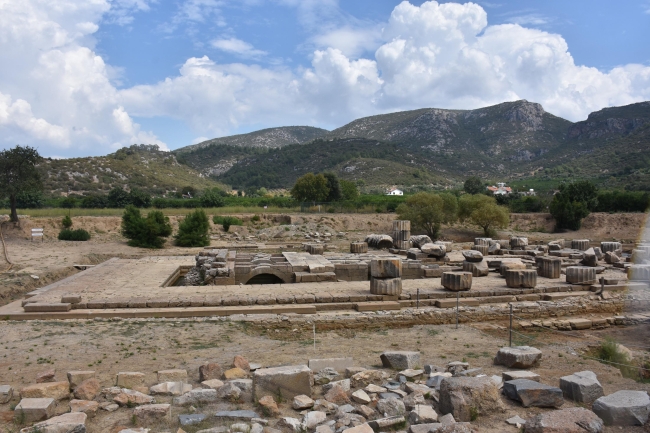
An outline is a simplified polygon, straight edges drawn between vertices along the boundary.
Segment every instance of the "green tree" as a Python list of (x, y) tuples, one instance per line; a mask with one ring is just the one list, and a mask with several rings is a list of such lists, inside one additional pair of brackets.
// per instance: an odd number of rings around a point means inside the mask
[(324, 172), (323, 175), (327, 181), (328, 194), (325, 201), (330, 202), (335, 202), (341, 200), (342, 196), (341, 188), (340, 183), (338, 178), (335, 173), (329, 172)]
[(69, 229), (72, 227), (73, 223), (70, 216), (68, 215), (66, 215), (62, 220), (62, 225), (65, 229)]
[(553, 216), (556, 222), (556, 230), (568, 229), (571, 230), (579, 230), (583, 219), (593, 210), (597, 208), (598, 204), (598, 191), (596, 186), (590, 181), (579, 181), (567, 184), (564, 183), (559, 186), (559, 192), (555, 194), (549, 208), (550, 212)]
[(153, 211), (149, 212), (146, 218), (143, 218), (139, 209), (132, 205), (128, 205), (122, 217), (122, 222), (121, 226), (122, 234), (129, 240), (128, 244), (135, 247), (152, 248), (162, 248), (165, 241), (163, 238), (170, 236), (172, 232), (172, 228), (167, 217), (160, 211)]
[(297, 202), (314, 202), (323, 201), (327, 198), (329, 191), (327, 184), (327, 180), (323, 174), (316, 175), (312, 173), (308, 173), (300, 178), (298, 178), (291, 191), (291, 194)]
[(207, 246), (210, 244), (209, 233), (209, 221), (204, 209), (197, 209), (186, 216), (180, 223), (178, 233), (174, 236), (176, 245), (184, 247), (194, 247)]
[(129, 193), (124, 190), (123, 188), (119, 187), (115, 187), (109, 191), (108, 196), (108, 203), (111, 208), (124, 208), (129, 205), (130, 201), (129, 200)]
[(458, 206), (456, 197), (448, 193), (438, 194), (420, 192), (407, 198), (406, 201), (398, 206), (396, 211), (399, 219), (409, 220), (414, 228), (426, 231), (427, 235), (433, 239), (439, 238), (441, 225), (456, 222)]
[(201, 206), (206, 207), (204, 208), (222, 207), (226, 204), (223, 195), (223, 191), (218, 188), (213, 188), (207, 190), (203, 193), (199, 199)]
[(151, 196), (147, 193), (139, 189), (133, 188), (128, 194), (128, 202), (129, 204), (139, 208), (147, 208), (151, 206)]
[(37, 150), (28, 146), (24, 147), (20, 146), (14, 148), (0, 151), (0, 197), (8, 198), (11, 210), (10, 219), (13, 222), (18, 222), (17, 205), (18, 195), (25, 192), (42, 191), (43, 187), (39, 173), (36, 166), (42, 159)]
[(483, 229), (485, 236), (491, 236), (495, 235), (495, 228), (507, 228), (510, 219), (508, 207), (498, 205), (494, 197), (487, 196), (482, 194), (464, 195), (459, 198), (459, 219), (463, 222), (467, 220)]
[(341, 193), (344, 200), (348, 200), (349, 201), (354, 200), (359, 197), (359, 190), (354, 182), (344, 180), (340, 180)]
[(485, 192), (485, 188), (481, 179), (476, 176), (472, 176), (467, 178), (464, 184), (463, 188), (466, 193), (474, 195), (475, 194), (480, 194)]

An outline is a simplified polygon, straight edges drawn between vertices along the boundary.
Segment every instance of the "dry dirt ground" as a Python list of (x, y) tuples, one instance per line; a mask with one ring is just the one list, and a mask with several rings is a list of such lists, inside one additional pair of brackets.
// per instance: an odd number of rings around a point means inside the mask
[[(379, 356), (383, 350), (419, 350), (425, 363), (440, 365), (456, 360), (466, 360), (472, 367), (481, 367), (484, 373), (500, 375), (505, 368), (493, 365), (492, 359), (499, 347), (507, 344), (507, 330), (494, 324), (456, 327), (427, 325), (404, 329), (384, 329), (368, 331), (317, 331), (315, 349), (311, 332), (283, 331), (261, 328), (241, 322), (198, 320), (151, 320), (81, 321), (40, 321), (13, 323), (0, 323), (0, 346), (3, 350), (0, 360), (0, 383), (9, 383), (18, 389), (33, 382), (38, 373), (52, 367), (56, 368), (58, 380), (65, 380), (66, 370), (95, 370), (103, 386), (113, 386), (118, 371), (139, 371), (145, 373), (148, 385), (155, 385), (157, 370), (176, 368), (188, 369), (191, 383), (198, 387), (198, 366), (209, 361), (228, 366), (237, 354), (264, 366), (302, 364), (313, 358), (351, 356), (358, 366), (381, 368)], [(560, 377), (577, 371), (592, 370), (597, 374), (606, 394), (622, 389), (650, 390), (650, 386), (622, 377), (617, 369), (576, 355), (589, 349), (584, 339), (564, 336), (528, 333), (545, 355), (540, 366), (533, 370), (542, 376), (542, 382), (557, 386)], [(504, 420), (515, 415), (525, 418), (549, 409), (525, 408), (504, 398), (506, 412), (483, 414), (473, 423), (481, 433), (517, 432), (517, 428), (506, 425)], [(126, 408), (110, 413), (101, 410), (88, 423), (88, 433), (113, 432), (116, 426), (132, 426), (131, 409)], [(17, 431), (11, 420), (10, 408), (19, 401), (16, 397), (10, 404), (0, 405), (0, 432)], [(198, 408), (198, 413), (213, 414), (216, 410), (254, 408), (249, 402), (235, 404), (223, 403)], [(165, 428), (174, 432), (178, 427), (177, 415), (188, 411), (174, 407), (174, 421)], [(284, 416), (296, 416), (288, 401), (280, 405)], [(68, 410), (67, 401), (62, 401), (57, 409), (60, 414)], [(201, 428), (216, 425), (216, 420), (208, 418)], [(625, 432), (644, 432), (643, 428), (626, 428)], [(172, 398), (160, 397), (156, 401), (167, 402)], [(606, 432), (622, 431), (618, 428), (606, 428)], [(573, 407), (573, 403), (567, 401), (563, 407)], [(625, 328), (626, 332), (634, 332), (636, 328)], [(153, 432), (165, 431), (162, 427)], [(196, 429), (185, 428), (190, 433)]]

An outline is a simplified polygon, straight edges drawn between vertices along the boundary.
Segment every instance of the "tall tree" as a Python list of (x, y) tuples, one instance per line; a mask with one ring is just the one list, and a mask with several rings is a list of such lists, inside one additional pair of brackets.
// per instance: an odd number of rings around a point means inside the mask
[(470, 176), (472, 177), (467, 178), (464, 184), (463, 188), (466, 193), (471, 194), (479, 194), (485, 192), (485, 188), (481, 179), (475, 176)]
[(398, 206), (396, 211), (399, 219), (409, 220), (416, 229), (425, 230), (428, 236), (436, 240), (440, 235), (440, 229), (442, 224), (447, 224), (455, 222), (457, 215), (457, 198), (449, 193), (437, 194), (421, 192), (407, 198), (406, 201)]
[(341, 186), (338, 178), (335, 173), (329, 172), (324, 172), (323, 175), (327, 181), (328, 193), (327, 197), (325, 201), (330, 202), (334, 202), (339, 201), (342, 197)]
[(573, 230), (579, 230), (583, 219), (588, 216), (591, 211), (595, 210), (598, 204), (598, 192), (597, 188), (592, 182), (585, 180), (566, 184), (564, 183), (559, 186), (559, 192), (555, 194), (549, 208), (550, 212), (556, 220), (556, 230), (568, 229)]
[(291, 191), (291, 195), (299, 202), (314, 202), (323, 201), (327, 198), (329, 191), (327, 184), (327, 179), (321, 174), (316, 175), (312, 173), (308, 173), (300, 178), (298, 178)]
[(495, 198), (481, 194), (471, 195), (466, 195), (460, 196), (459, 203), (459, 219), (463, 222), (467, 220), (483, 229), (485, 236), (496, 236), (495, 228), (507, 228), (510, 218), (508, 207), (497, 205)]
[(11, 210), (11, 222), (18, 222), (17, 205), (17, 196), (21, 193), (32, 191), (42, 191), (43, 187), (39, 173), (36, 166), (42, 159), (37, 150), (28, 146), (16, 146), (15, 148), (5, 150), (0, 153), (0, 197), (9, 198)]

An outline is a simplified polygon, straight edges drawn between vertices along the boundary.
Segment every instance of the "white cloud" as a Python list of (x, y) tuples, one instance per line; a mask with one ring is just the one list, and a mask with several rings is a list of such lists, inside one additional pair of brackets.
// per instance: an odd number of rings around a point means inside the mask
[(381, 43), (381, 28), (376, 25), (372, 25), (360, 27), (354, 27), (346, 24), (344, 27), (334, 28), (314, 36), (311, 40), (318, 48), (332, 48), (337, 49), (347, 56), (356, 58), (366, 52), (375, 50)]
[(231, 38), (221, 38), (211, 41), (211, 46), (222, 51), (238, 55), (245, 58), (257, 58), (268, 54), (264, 51), (256, 49), (251, 44), (233, 37)]

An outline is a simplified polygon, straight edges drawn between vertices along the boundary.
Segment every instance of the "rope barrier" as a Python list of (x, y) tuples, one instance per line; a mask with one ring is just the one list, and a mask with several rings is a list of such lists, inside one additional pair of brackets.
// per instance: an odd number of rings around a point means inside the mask
[(7, 247), (4, 238), (2, 230), (2, 225), (5, 223), (0, 223), (0, 239), (2, 242), (4, 255), (6, 260), (9, 265), (8, 268), (1, 272), (8, 272), (13, 266), (13, 264), (9, 258), (7, 251)]

